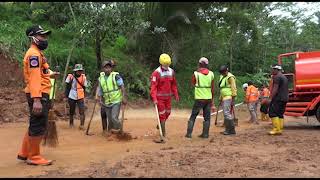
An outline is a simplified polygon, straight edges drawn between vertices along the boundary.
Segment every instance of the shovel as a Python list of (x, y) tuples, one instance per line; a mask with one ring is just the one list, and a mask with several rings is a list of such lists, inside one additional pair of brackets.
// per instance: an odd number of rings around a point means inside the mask
[(234, 116), (234, 122), (235, 126), (238, 126), (238, 118), (236, 118), (235, 112), (234, 108), (235, 110), (235, 106), (233, 104), (232, 108), (232, 112)]
[(121, 124), (120, 133), (123, 134), (123, 128), (124, 116), (125, 108), (125, 104), (123, 104), (122, 107), (122, 111)]
[(158, 111), (157, 104), (155, 104), (155, 108), (156, 112), (158, 125), (160, 134), (160, 140), (154, 140), (155, 143), (165, 143), (162, 132), (162, 130), (160, 122), (159, 115)]
[(89, 131), (90, 127), (93, 117), (95, 111), (96, 103), (97, 105), (97, 101), (96, 99), (94, 105), (90, 120), (88, 124), (88, 126), (85, 134), (89, 136), (93, 135), (95, 134), (89, 134)]

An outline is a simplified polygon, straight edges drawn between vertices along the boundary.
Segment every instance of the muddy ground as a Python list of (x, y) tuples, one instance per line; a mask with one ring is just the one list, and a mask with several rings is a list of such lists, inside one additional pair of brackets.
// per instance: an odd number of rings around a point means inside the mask
[[(27, 123), (6, 123), (1, 125), (0, 132), (2, 161), (0, 163), (0, 177), (7, 177), (316, 177), (320, 177), (319, 157), (320, 153), (319, 149), (320, 139), (319, 133), (320, 129), (319, 123), (313, 118), (307, 123), (304, 118), (295, 118), (287, 117), (285, 123), (285, 129), (282, 136), (270, 136), (266, 134), (270, 129), (270, 122), (261, 122), (259, 126), (247, 123), (248, 114), (244, 106), (240, 106), (236, 112), (239, 118), (239, 127), (237, 127), (237, 136), (223, 136), (218, 133), (224, 129), (211, 124), (210, 139), (201, 139), (197, 137), (202, 131), (202, 118), (198, 119), (195, 126), (192, 141), (184, 138), (190, 110), (173, 110), (171, 118), (167, 121), (167, 128), (169, 140), (164, 144), (157, 144), (152, 141), (158, 138), (154, 108), (139, 109), (128, 108), (125, 113), (125, 119), (124, 130), (134, 138), (129, 141), (121, 141), (114, 136), (108, 137), (103, 136), (98, 108), (93, 119), (90, 132), (95, 134), (87, 137), (83, 132), (77, 129), (80, 120), (76, 120), (76, 128), (70, 129), (66, 121), (57, 121), (59, 137), (59, 146), (55, 148), (47, 147), (42, 147), (42, 153), (45, 157), (56, 160), (53, 165), (45, 167), (30, 166), (15, 159), (24, 133), (27, 127)], [(91, 115), (91, 104), (87, 113)], [(223, 118), (219, 114), (219, 119)]]
[[(44, 167), (38, 166), (30, 166), (16, 159), (17, 153), (20, 147), (23, 136), (27, 129), (28, 112), (26, 100), (23, 90), (23, 81), (21, 69), (17, 64), (4, 58), (0, 54), (0, 65), (2, 69), (0, 73), (0, 165), (0, 177), (146, 177), (320, 177), (320, 152), (319, 148), (320, 140), (320, 126), (315, 118), (310, 118), (308, 124), (305, 118), (286, 117), (283, 136), (270, 136), (266, 133), (271, 129), (270, 122), (261, 122), (258, 126), (247, 123), (248, 113), (245, 106), (237, 106), (236, 113), (239, 119), (239, 125), (236, 129), (238, 135), (232, 136), (224, 136), (219, 133), (223, 128), (214, 126), (215, 115), (212, 119), (209, 139), (201, 139), (196, 136), (202, 132), (202, 119), (198, 118), (194, 128), (193, 137), (190, 141), (184, 137), (188, 120), (191, 110), (174, 109), (166, 125), (168, 140), (165, 144), (157, 144), (152, 141), (158, 138), (158, 131), (155, 127), (157, 123), (154, 109), (147, 102), (142, 100), (131, 103), (125, 112), (124, 131), (129, 134), (132, 139), (120, 139), (114, 135), (106, 137), (102, 132), (99, 108), (96, 108), (90, 130), (91, 136), (87, 136), (84, 131), (78, 130), (79, 118), (75, 121), (77, 127), (69, 129), (64, 105), (59, 96), (55, 108), (55, 114), (59, 138), (59, 145), (55, 148), (42, 146), (41, 151), (46, 158), (55, 160), (53, 165)], [(93, 101), (87, 101), (86, 127), (92, 112)], [(222, 120), (222, 114), (218, 118)]]

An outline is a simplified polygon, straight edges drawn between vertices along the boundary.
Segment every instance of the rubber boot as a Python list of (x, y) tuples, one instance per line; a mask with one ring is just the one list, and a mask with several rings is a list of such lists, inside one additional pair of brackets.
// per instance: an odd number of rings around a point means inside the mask
[(203, 124), (203, 129), (202, 134), (197, 137), (204, 138), (208, 138), (209, 136), (210, 121), (204, 121)]
[(165, 123), (165, 121), (161, 122), (160, 123), (161, 127), (163, 136), (166, 137)]
[(85, 119), (85, 115), (80, 115), (80, 124), (79, 128), (80, 130), (84, 130), (85, 129), (84, 126)]
[(235, 129), (234, 121), (230, 119), (225, 119), (225, 123), (226, 127), (224, 132), (221, 134), (226, 135), (231, 135), (236, 134)]
[(284, 124), (284, 119), (283, 118), (279, 118), (279, 122), (280, 126), (279, 128), (279, 132), (282, 133)]
[(73, 121), (74, 123), (74, 119), (73, 115), (70, 115), (69, 118), (69, 127), (73, 128), (72, 127), (74, 126)]
[(50, 165), (52, 164), (52, 160), (48, 160), (44, 158), (40, 155), (40, 144), (43, 136), (29, 136), (30, 152), (29, 156), (28, 154), (27, 164), (32, 165)]
[(280, 121), (278, 117), (270, 118), (272, 119), (273, 129), (268, 133), (271, 135), (276, 135), (281, 134), (280, 129), (280, 125), (281, 127)]
[(184, 136), (187, 138), (192, 138), (192, 133), (194, 125), (194, 121), (189, 121), (191, 120), (188, 121), (187, 134)]
[(25, 161), (26, 159), (27, 161), (29, 150), (29, 138), (28, 131), (27, 131), (24, 136), (21, 148), (17, 156), (17, 159)]

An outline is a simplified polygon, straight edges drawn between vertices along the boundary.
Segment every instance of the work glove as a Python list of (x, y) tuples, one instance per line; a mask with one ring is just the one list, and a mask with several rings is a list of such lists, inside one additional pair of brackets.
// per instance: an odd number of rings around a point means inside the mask
[(158, 103), (158, 101), (157, 100), (153, 100), (153, 102), (156, 106)]

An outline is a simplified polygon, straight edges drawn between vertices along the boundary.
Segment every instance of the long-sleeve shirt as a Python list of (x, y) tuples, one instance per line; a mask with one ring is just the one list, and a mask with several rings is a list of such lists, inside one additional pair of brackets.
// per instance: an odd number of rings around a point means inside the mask
[(160, 66), (153, 72), (150, 78), (151, 82), (150, 95), (152, 99), (154, 102), (158, 100), (159, 99), (171, 99), (172, 96), (179, 97), (178, 94), (177, 84), (174, 70), (169, 67), (167, 70), (163, 68)]

